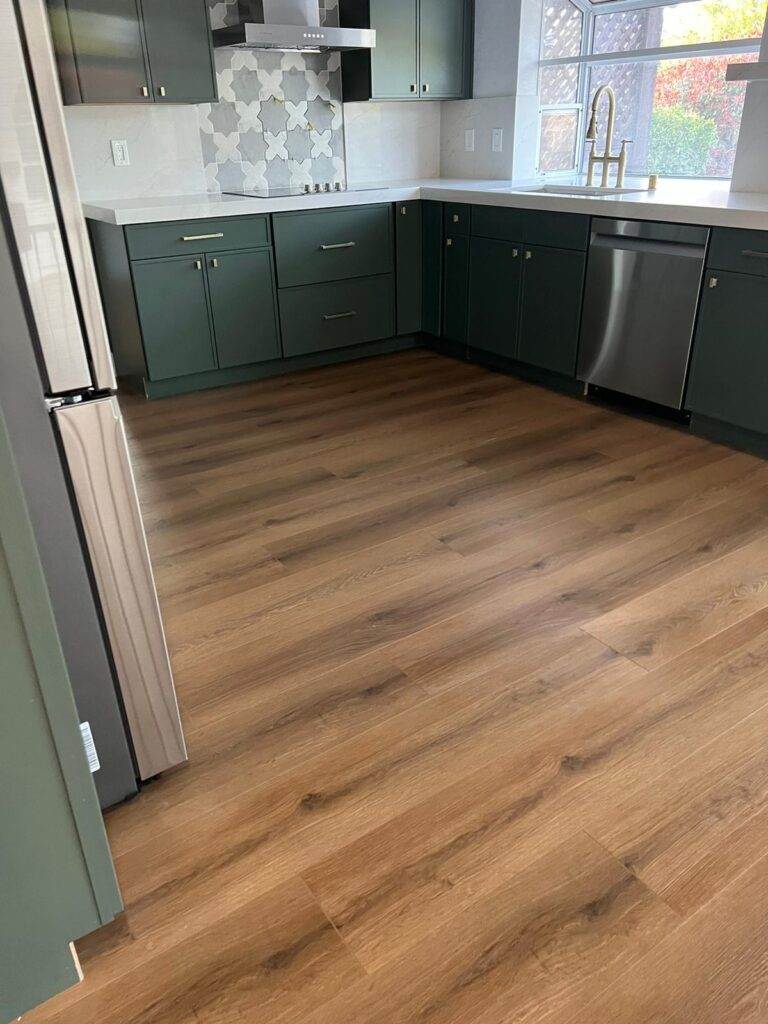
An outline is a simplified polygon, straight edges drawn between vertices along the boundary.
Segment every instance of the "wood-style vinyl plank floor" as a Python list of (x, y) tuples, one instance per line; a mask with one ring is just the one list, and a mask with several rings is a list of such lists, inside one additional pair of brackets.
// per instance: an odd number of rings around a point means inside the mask
[(766, 1024), (768, 1013), (768, 463), (693, 437), (671, 425), (636, 418), (422, 350), (157, 402), (123, 401), (190, 751), (190, 764), (164, 776), (106, 819), (127, 911), (112, 925), (77, 943), (86, 981), (28, 1016), (33, 1024), (695, 1024)]

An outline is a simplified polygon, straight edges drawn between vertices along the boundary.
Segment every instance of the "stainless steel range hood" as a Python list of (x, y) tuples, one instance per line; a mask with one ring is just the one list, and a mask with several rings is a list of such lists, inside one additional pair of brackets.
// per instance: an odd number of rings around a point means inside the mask
[(320, 25), (319, 4), (313, 0), (263, 0), (264, 21), (254, 20), (252, 7), (247, 3), (240, 2), (240, 23), (232, 27), (214, 30), (214, 46), (287, 51), (316, 52), (365, 50), (374, 48), (376, 44), (376, 30)]

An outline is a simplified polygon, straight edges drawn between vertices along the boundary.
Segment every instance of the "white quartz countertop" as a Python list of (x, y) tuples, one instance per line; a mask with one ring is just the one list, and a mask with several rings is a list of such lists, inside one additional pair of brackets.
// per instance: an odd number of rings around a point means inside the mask
[(679, 180), (662, 181), (655, 191), (606, 196), (534, 194), (535, 183), (448, 179), (423, 179), (411, 181), (352, 185), (350, 191), (265, 199), (257, 199), (211, 193), (158, 197), (83, 202), (85, 217), (117, 225), (128, 225), (359, 205), (420, 199), (579, 213), (598, 216), (768, 230), (768, 194), (731, 192), (727, 182)]

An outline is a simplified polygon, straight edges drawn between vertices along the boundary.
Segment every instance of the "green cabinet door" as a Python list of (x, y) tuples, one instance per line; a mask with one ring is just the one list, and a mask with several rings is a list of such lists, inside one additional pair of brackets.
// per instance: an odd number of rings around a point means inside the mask
[(518, 357), (521, 361), (571, 377), (575, 376), (586, 258), (586, 253), (549, 248), (529, 246), (524, 249), (523, 284)]
[(709, 271), (706, 276), (698, 327), (694, 345), (686, 407), (696, 414), (758, 432), (768, 433), (768, 278), (729, 272)]
[(145, 60), (137, 0), (68, 0), (65, 10), (60, 4), (50, 5), (53, 33), (59, 56), (71, 49), (77, 84), (75, 88), (79, 95), (72, 95), (65, 80), (65, 100), (72, 103), (111, 102), (152, 102), (150, 77)]
[(373, 99), (398, 99), (418, 97), (418, 39), (417, 0), (370, 0), (370, 23), (377, 33), (376, 47), (371, 54), (371, 91)]
[(225, 253), (207, 257), (207, 272), (219, 368), (233, 367), (281, 358), (273, 275), (272, 255), (270, 251), (246, 251)]
[(467, 337), (469, 346), (513, 359), (517, 357), (518, 327), (520, 304), (522, 259), (520, 245), (510, 242), (478, 237), (472, 237), (470, 247), (469, 305)]
[(150, 380), (157, 381), (216, 369), (216, 363), (206, 293), (203, 255), (195, 256), (133, 262), (132, 270), (148, 376)]
[(470, 242), (468, 237), (454, 236), (447, 239), (445, 243), (443, 293), (443, 338), (459, 344), (467, 344), (467, 326)]
[(420, 89), (422, 97), (439, 99), (462, 98), (465, 94), (465, 64), (466, 0), (420, 0)]
[(396, 262), (397, 313), (397, 335), (419, 333), (422, 329), (422, 306), (423, 278), (422, 267), (423, 262), (422, 247), (422, 205), (420, 201), (411, 201), (398, 204), (395, 210)]
[(442, 318), (442, 277), (443, 255), (443, 203), (434, 201), (422, 201), (422, 313), (422, 331), (437, 337), (441, 336)]
[(218, 98), (212, 51), (208, 10), (206, 0), (141, 0), (146, 42), (155, 101), (159, 102), (176, 103), (217, 102)]

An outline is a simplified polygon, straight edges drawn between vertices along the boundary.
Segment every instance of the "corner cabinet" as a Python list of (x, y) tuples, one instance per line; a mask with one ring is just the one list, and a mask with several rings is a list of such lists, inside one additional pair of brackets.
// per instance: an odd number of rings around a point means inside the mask
[[(710, 426), (727, 441), (749, 441), (749, 435), (760, 436), (763, 453), (768, 452), (768, 399), (768, 336), (765, 329), (768, 318), (768, 232), (728, 229), (714, 229), (693, 351), (686, 406), (693, 414), (693, 428)], [(722, 427), (735, 428), (725, 432)]]
[(469, 98), (472, 90), (473, 0), (339, 0), (340, 22), (342, 26), (375, 29), (378, 43), (372, 51), (348, 52), (342, 55), (343, 92), (345, 101), (385, 100), (440, 100)]
[(52, 32), (65, 104), (116, 103), (191, 103), (216, 102), (218, 97), (207, 0), (47, 0)]

